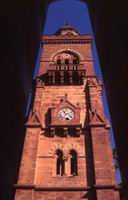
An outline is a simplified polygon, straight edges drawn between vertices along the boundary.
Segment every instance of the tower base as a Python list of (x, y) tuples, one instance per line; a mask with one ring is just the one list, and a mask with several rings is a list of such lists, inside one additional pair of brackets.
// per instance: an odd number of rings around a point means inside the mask
[(47, 187), (34, 186), (28, 185), (30, 186), (24, 185), (25, 186), (17, 185), (16, 186), (16, 192), (14, 200), (70, 200), (78, 200), (82, 199), (89, 200), (107, 200), (109, 199), (114, 200), (118, 200), (120, 199), (119, 194), (119, 189), (121, 189), (117, 186), (102, 186), (84, 187), (67, 187), (63, 188), (59, 187)]

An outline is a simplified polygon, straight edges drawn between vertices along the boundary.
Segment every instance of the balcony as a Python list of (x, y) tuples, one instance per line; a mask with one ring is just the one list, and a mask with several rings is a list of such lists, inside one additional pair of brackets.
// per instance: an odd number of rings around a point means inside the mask
[(78, 85), (83, 84), (83, 82), (85, 75), (85, 69), (83, 64), (61, 64), (57, 65), (53, 64), (50, 64), (47, 71), (47, 79), (46, 84), (53, 85)]

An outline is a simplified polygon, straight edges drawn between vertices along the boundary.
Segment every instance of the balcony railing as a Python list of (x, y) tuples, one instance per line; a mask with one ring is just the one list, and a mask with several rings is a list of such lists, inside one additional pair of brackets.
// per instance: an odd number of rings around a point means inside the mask
[(49, 71), (54, 70), (65, 70), (63, 71), (68, 70), (70, 71), (71, 69), (71, 71), (74, 70), (85, 70), (84, 64), (50, 64), (48, 68), (48, 70), (51, 70)]

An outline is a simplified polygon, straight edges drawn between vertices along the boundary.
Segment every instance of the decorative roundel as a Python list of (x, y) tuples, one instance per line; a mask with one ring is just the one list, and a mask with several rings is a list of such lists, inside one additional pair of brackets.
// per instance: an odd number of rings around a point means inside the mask
[(61, 120), (67, 120), (65, 121), (72, 120), (74, 118), (74, 114), (75, 115), (73, 110), (69, 108), (61, 108), (63, 109), (59, 110), (58, 114), (58, 118)]
[(83, 54), (82, 56), (80, 53), (73, 49), (61, 49), (57, 51), (51, 55), (50, 60), (51, 61), (56, 61), (56, 57), (57, 57), (64, 53), (68, 54), (72, 54), (76, 55), (76, 57), (80, 60), (84, 60)]
[(56, 61), (58, 60), (56, 59), (61, 59), (61, 61), (64, 61), (66, 59), (72, 60), (76, 58), (73, 54), (67, 53), (62, 53), (58, 55), (53, 59)]
[(66, 58), (70, 58), (72, 56), (69, 54), (62, 54), (62, 57), (66, 59)]

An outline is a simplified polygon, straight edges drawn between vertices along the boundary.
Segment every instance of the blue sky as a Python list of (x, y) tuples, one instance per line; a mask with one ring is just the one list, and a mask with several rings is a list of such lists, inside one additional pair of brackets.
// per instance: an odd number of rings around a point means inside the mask
[[(68, 21), (70, 25), (71, 25), (82, 34), (92, 34), (94, 39), (94, 37), (91, 24), (89, 15), (88, 8), (86, 4), (81, 2), (78, 0), (60, 0), (53, 3), (51, 3), (48, 9), (46, 20), (45, 24), (44, 29), (42, 32), (42, 34), (47, 34), (51, 35), (53, 34)], [(97, 51), (95, 43), (95, 41), (93, 38), (93, 53), (94, 63), (96, 74), (98, 77), (98, 78), (102, 80), (102, 76), (100, 68), (99, 60), (98, 58)], [(106, 98), (105, 89), (104, 87), (103, 97), (104, 101), (104, 106), (106, 115), (110, 122), (111, 125), (111, 122), (110, 115)], [(39, 67), (40, 53), (39, 51), (39, 55), (38, 57), (36, 66), (35, 75), (36, 76)], [(111, 139), (113, 147), (115, 147), (115, 143), (114, 141), (112, 128), (110, 131)], [(117, 173), (117, 178), (120, 183), (120, 176), (118, 171)]]

